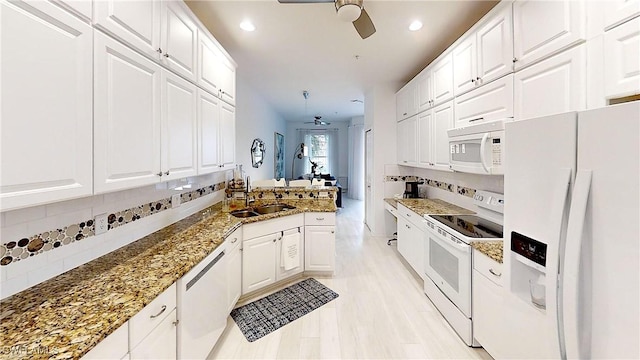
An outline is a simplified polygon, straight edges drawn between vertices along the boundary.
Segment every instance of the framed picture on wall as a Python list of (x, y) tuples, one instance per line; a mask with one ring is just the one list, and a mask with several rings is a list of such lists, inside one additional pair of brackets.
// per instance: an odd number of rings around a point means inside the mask
[(275, 179), (279, 179), (284, 178), (285, 174), (284, 175), (285, 170), (284, 165), (284, 137), (282, 134), (275, 132), (274, 135), (274, 175)]

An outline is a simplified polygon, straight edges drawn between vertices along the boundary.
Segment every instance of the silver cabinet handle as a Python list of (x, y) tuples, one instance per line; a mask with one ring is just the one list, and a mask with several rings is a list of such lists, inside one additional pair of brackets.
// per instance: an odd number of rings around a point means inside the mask
[(170, 173), (169, 169), (168, 171), (164, 172), (165, 175), (169, 175)]
[(407, 217), (411, 217), (412, 216), (408, 213), (406, 213)]
[(159, 47), (156, 51), (161, 54), (162, 54), (162, 49), (160, 48)]
[(410, 226), (405, 224), (406, 228), (411, 229), (411, 227)]
[(274, 238), (273, 241), (274, 243), (278, 240)]
[(334, 234), (335, 232), (336, 231), (332, 230), (331, 233)]
[(167, 58), (168, 58), (171, 56), (167, 53), (166, 52), (163, 56)]
[(164, 313), (167, 308), (167, 306), (165, 305), (163, 305), (159, 313), (155, 315), (151, 315), (150, 318), (152, 319), (156, 318), (162, 314), (163, 313)]
[(501, 277), (501, 273), (497, 273), (491, 268), (490, 267), (489, 272), (492, 274), (498, 277)]
[(469, 122), (472, 122), (484, 120), (484, 118), (482, 117), (478, 118), (477, 118), (469, 120)]
[(473, 83), (475, 83), (476, 80), (472, 78), (471, 81)]
[(514, 63), (515, 63), (519, 60), (518, 59), (514, 57), (512, 61)]
[(175, 326), (177, 326), (179, 323), (179, 319), (178, 319), (175, 321), (171, 323)]
[(156, 174), (158, 176), (162, 176), (163, 174), (164, 173), (160, 172)]
[(232, 244), (236, 242), (238, 242), (236, 241), (238, 240), (236, 236), (231, 242)]
[(317, 221), (322, 221), (325, 219), (323, 218), (316, 218)]

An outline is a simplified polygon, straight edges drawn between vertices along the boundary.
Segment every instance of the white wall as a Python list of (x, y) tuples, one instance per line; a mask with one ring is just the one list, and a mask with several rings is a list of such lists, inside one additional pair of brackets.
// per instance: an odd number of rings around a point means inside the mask
[[(331, 124), (326, 126), (316, 126), (312, 124), (306, 124), (299, 122), (287, 122), (285, 140), (286, 153), (285, 154), (285, 173), (288, 179), (292, 177), (291, 170), (294, 153), (299, 143), (296, 129), (338, 129), (338, 140), (337, 149), (338, 157), (337, 171), (332, 172), (331, 176), (339, 177), (348, 176), (348, 121), (331, 121)], [(301, 159), (295, 159), (296, 172), (302, 168), (302, 162), (307, 161), (307, 158)], [(295, 174), (296, 177), (301, 174)]]
[[(285, 136), (285, 148), (288, 148), (289, 140), (286, 134), (287, 130), (286, 123), (269, 105), (258, 93), (254, 91), (242, 77), (242, 72), (239, 67), (237, 79), (236, 124), (236, 164), (242, 164), (247, 176), (251, 176), (251, 180), (274, 178), (274, 133), (277, 132)], [(252, 168), (250, 149), (254, 138), (260, 138), (265, 142), (266, 152), (263, 164), (258, 168)], [(285, 170), (287, 170), (287, 153), (285, 153)]]

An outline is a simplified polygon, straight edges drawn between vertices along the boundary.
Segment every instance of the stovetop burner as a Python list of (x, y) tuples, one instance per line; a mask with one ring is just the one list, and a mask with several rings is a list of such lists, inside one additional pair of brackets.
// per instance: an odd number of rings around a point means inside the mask
[(502, 239), (503, 235), (503, 226), (474, 215), (430, 215), (430, 217), (442, 224), (470, 238), (495, 239)]

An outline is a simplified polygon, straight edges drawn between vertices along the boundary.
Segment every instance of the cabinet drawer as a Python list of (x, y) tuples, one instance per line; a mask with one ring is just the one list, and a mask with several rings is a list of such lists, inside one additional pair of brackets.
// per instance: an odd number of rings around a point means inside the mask
[(395, 217), (397, 217), (397, 209), (395, 208), (391, 205), (387, 203), (385, 203), (385, 209), (389, 212)]
[(458, 97), (455, 100), (455, 126), (456, 128), (489, 121), (513, 117), (514, 112), (513, 103), (514, 96), (513, 75), (508, 75)]
[(176, 285), (175, 283), (161, 294), (149, 304), (143, 308), (140, 312), (130, 319), (129, 324), (129, 328), (130, 332), (129, 336), (130, 344), (130, 348), (133, 348), (141, 342), (153, 329), (161, 323), (163, 319), (167, 317), (176, 307)]
[(269, 220), (261, 221), (254, 223), (243, 225), (242, 234), (242, 239), (247, 240), (280, 232), (284, 229), (288, 229), (301, 226), (304, 226), (304, 218), (303, 214), (295, 214)]
[(128, 338), (129, 322), (125, 322), (125, 323), (99, 343), (80, 359), (82, 360), (103, 359), (122, 359), (128, 352)]
[(399, 204), (397, 214), (406, 220), (413, 225), (419, 228), (422, 228), (424, 223), (423, 220), (425, 219), (419, 214), (414, 212), (403, 205)]
[(474, 249), (473, 254), (473, 266), (476, 271), (497, 285), (502, 286), (502, 281), (503, 265), (490, 258), (482, 253)]
[(312, 225), (335, 225), (335, 213), (327, 212), (320, 212), (318, 213), (305, 213), (305, 226)]
[(225, 238), (225, 241), (229, 244), (227, 245), (228, 251), (230, 253), (234, 250), (242, 243), (243, 239), (242, 227), (239, 227), (239, 228), (235, 230)]

